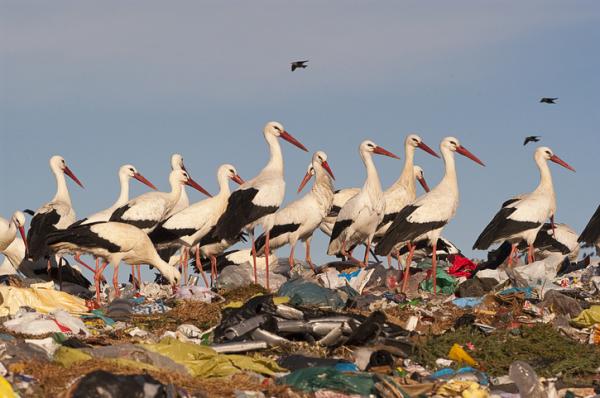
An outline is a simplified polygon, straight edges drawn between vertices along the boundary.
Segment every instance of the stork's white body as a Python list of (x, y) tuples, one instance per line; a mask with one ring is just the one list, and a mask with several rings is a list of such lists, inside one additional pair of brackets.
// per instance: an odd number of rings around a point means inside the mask
[[(274, 213), (266, 217), (266, 224), (272, 226), (271, 230), (270, 245), (273, 249), (289, 244), (294, 247), (298, 240), (307, 241), (330, 211), (334, 196), (332, 179), (323, 167), (321, 162), (326, 162), (327, 157), (324, 152), (318, 150), (313, 157), (310, 169), (314, 170), (315, 182), (310, 192)], [(257, 242), (257, 250), (259, 254), (263, 255), (263, 248)]]
[(75, 252), (86, 253), (103, 259), (115, 267), (122, 261), (130, 265), (143, 264), (148, 264), (156, 267), (163, 276), (173, 283), (179, 279), (179, 272), (161, 259), (146, 233), (132, 225), (115, 222), (106, 222), (88, 225), (82, 225), (71, 228), (67, 231), (60, 231), (52, 235), (49, 240), (50, 246), (57, 252)]
[(329, 236), (331, 236), (334, 224), (341, 209), (350, 199), (360, 192), (361, 188), (345, 188), (335, 192), (334, 195), (330, 212), (324, 218), (319, 226), (322, 232)]
[(16, 238), (17, 228), (12, 220), (7, 220), (0, 216), (0, 252), (3, 252), (14, 240)]
[(19, 268), (25, 258), (25, 253), (26, 253), (24, 241), (20, 237), (15, 237), (11, 243), (6, 247), (0, 251), (5, 257), (4, 261), (0, 267), (0, 275), (11, 274), (15, 274)]
[[(334, 255), (342, 253), (343, 249), (348, 249), (356, 245), (366, 241), (371, 242), (376, 231), (377, 227), (383, 218), (385, 209), (385, 202), (383, 199), (383, 193), (377, 171), (372, 158), (373, 151), (369, 149), (369, 145), (376, 147), (372, 142), (364, 141), (360, 146), (359, 152), (365, 166), (367, 173), (367, 177), (362, 188), (356, 195), (349, 199), (340, 211), (333, 229), (332, 234), (327, 253), (330, 255)], [(336, 237), (336, 228), (340, 228), (340, 232)]]

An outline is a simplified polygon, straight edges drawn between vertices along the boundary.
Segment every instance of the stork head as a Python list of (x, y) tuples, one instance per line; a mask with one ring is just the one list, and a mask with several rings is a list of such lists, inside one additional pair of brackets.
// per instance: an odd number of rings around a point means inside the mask
[(330, 175), (333, 180), (335, 180), (334, 174), (333, 173), (327, 161), (327, 154), (323, 151), (318, 151), (313, 154), (312, 161), (312, 165), (315, 166), (319, 165)]
[(190, 186), (208, 196), (211, 197), (212, 195), (201, 186), (192, 179), (186, 171), (182, 170), (173, 170), (170, 175), (169, 179), (171, 186), (176, 186), (177, 184), (182, 185), (186, 185)]
[(19, 231), (20, 234), (25, 246), (27, 252), (27, 242), (24, 227), (25, 227), (25, 223), (26, 221), (24, 213), (18, 210), (13, 213), (13, 214), (11, 218), (11, 221)]
[(359, 147), (359, 151), (361, 154), (364, 153), (370, 153), (388, 156), (394, 158), (398, 159), (400, 158), (396, 155), (379, 146), (372, 141), (370, 140), (366, 140), (361, 143)]
[(439, 156), (436, 152), (423, 142), (422, 138), (419, 136), (415, 134), (409, 134), (406, 138), (405, 145), (411, 146), (415, 148), (419, 148), (432, 155), (439, 158)]
[(129, 164), (121, 166), (119, 170), (119, 174), (120, 178), (134, 178), (152, 189), (157, 190), (157, 188), (148, 180), (144, 176), (140, 174), (134, 166)]
[(65, 160), (61, 155), (56, 155), (51, 157), (49, 163), (50, 163), (50, 167), (54, 173), (63, 173), (70, 177), (73, 181), (83, 188), (82, 184), (79, 180), (66, 164)]
[(420, 166), (414, 165), (413, 168), (415, 179), (418, 181), (425, 191), (425, 192), (429, 192), (430, 190), (424, 176), (424, 172), (423, 170)]
[(264, 128), (264, 132), (265, 136), (270, 135), (281, 138), (285, 140), (299, 148), (305, 151), (308, 151), (305, 146), (301, 143), (284, 129), (283, 125), (276, 121), (272, 121), (267, 123)]
[(541, 147), (537, 148), (534, 154), (534, 159), (538, 159), (540, 158), (545, 160), (549, 160), (562, 166), (574, 172), (575, 172), (575, 169), (560, 158), (554, 154), (552, 150), (548, 147)]
[(308, 182), (315, 174), (315, 169), (312, 162), (308, 165), (308, 167), (306, 173), (297, 190), (298, 195), (299, 194)]
[(218, 174), (220, 178), (222, 176), (233, 181), (240, 185), (244, 183), (244, 181), (238, 174), (236, 169), (233, 165), (229, 164), (224, 164), (219, 167)]
[(176, 153), (171, 156), (171, 166), (172, 170), (182, 170), (186, 171), (186, 169), (184, 163), (183, 157), (180, 153)]
[(449, 136), (451, 137), (445, 137), (440, 144), (440, 150), (443, 152), (448, 150), (454, 152), (458, 153), (470, 159), (483, 166), (485, 166), (483, 162), (463, 146), (462, 146), (457, 138)]

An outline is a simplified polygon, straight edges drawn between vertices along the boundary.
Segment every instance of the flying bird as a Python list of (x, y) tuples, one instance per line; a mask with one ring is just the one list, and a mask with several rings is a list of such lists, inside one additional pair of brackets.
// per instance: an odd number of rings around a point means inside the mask
[(295, 61), (291, 63), (291, 70), (292, 72), (299, 68), (305, 69), (306, 68), (307, 68), (306, 62), (307, 64), (308, 60), (303, 60), (305, 61)]
[(552, 104), (556, 104), (556, 102), (555, 101), (559, 99), (557, 98), (544, 97), (540, 99), (540, 103)]
[(530, 142), (539, 142), (541, 137), (539, 136), (529, 136), (527, 137), (526, 137), (523, 144), (524, 146), (528, 144)]

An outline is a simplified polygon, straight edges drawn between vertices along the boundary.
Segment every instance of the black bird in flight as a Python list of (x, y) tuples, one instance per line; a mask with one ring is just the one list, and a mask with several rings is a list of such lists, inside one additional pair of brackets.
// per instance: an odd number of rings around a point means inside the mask
[(540, 103), (552, 104), (556, 104), (556, 102), (554, 101), (558, 100), (558, 98), (554, 98), (545, 97), (541, 98)]
[(291, 70), (292, 72), (299, 68), (305, 69), (307, 67), (306, 63), (310, 61), (306, 60), (303, 60), (305, 61), (295, 61), (291, 63)]
[(524, 142), (523, 144), (524, 146), (528, 144), (530, 142), (536, 142), (540, 141), (541, 136), (530, 136), (526, 137)]

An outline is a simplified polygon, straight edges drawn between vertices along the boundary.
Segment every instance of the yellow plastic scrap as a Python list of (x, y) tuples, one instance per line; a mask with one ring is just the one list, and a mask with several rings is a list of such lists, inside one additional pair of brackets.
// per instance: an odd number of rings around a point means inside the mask
[(70, 367), (77, 363), (85, 361), (92, 359), (91, 355), (80, 350), (63, 346), (60, 346), (53, 356), (53, 361), (65, 367)]
[(17, 396), (12, 388), (11, 384), (7, 381), (4, 377), (0, 376), (0, 397), (13, 398), (17, 398)]
[(6, 316), (15, 314), (20, 307), (27, 306), (32, 308), (41, 313), (48, 313), (60, 309), (68, 312), (72, 314), (80, 314), (87, 313), (88, 309), (84, 300), (70, 294), (49, 288), (44, 284), (38, 287), (30, 288), (22, 288), (10, 286), (0, 286), (0, 294), (1, 298), (0, 311), (0, 316)]
[(273, 375), (284, 370), (273, 361), (266, 358), (262, 359), (239, 355), (227, 355), (219, 354), (210, 347), (189, 343), (182, 342), (173, 338), (165, 338), (156, 344), (142, 344), (140, 346), (146, 349), (163, 355), (183, 365), (187, 368), (191, 375), (198, 377), (218, 377), (229, 376), (244, 371), (252, 371), (260, 374), (269, 375)]
[(477, 366), (477, 361), (474, 360), (459, 344), (455, 343), (451, 348), (448, 355), (448, 359), (454, 360), (459, 363), (465, 363), (471, 366)]
[(595, 324), (600, 324), (600, 305), (592, 305), (589, 309), (585, 309), (576, 317), (570, 322), (579, 327), (589, 327)]
[[(276, 296), (278, 297), (273, 297), (273, 301), (275, 305), (285, 304), (289, 302), (290, 298), (286, 296)], [(222, 308), (238, 308), (242, 307), (245, 302), (239, 301), (231, 301)], [(250, 297), (253, 298), (259, 296), (260, 296), (264, 295), (260, 293)]]
[(463, 381), (451, 380), (439, 387), (435, 396), (448, 397), (477, 398), (490, 398), (490, 393), (486, 388), (473, 381)]

